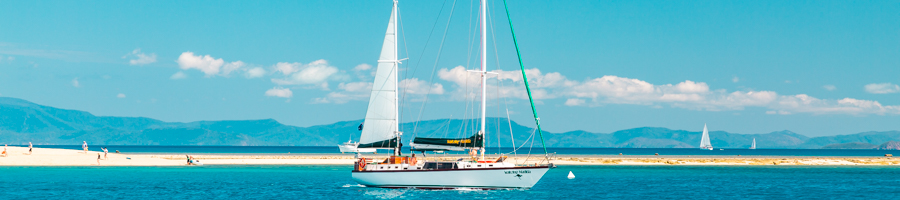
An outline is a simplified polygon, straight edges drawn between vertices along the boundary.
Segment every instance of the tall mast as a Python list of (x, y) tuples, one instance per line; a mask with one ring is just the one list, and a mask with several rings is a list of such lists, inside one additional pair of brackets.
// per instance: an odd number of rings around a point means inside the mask
[(399, 73), (398, 46), (397, 25), (399, 24), (398, 17), (399, 13), (397, 7), (398, 1), (394, 0), (393, 5), (392, 12), (394, 13), (392, 21), (394, 21), (393, 29), (394, 53), (393, 61), (394, 61), (394, 73), (397, 73), (394, 77), (394, 84), (395, 88), (393, 88), (395, 92), (394, 99), (395, 116), (394, 125), (394, 133), (396, 137), (398, 145), (395, 148), (395, 155), (399, 156), (400, 150), (401, 152), (400, 145), (402, 142), (400, 137), (402, 134), (399, 130), (399, 103), (398, 91), (399, 79), (398, 81)]
[[(487, 53), (486, 52), (486, 7), (487, 6), (486, 1), (488, 0), (481, 0), (481, 59), (481, 84), (482, 88), (481, 101), (481, 122), (480, 133), (482, 134), (482, 138), (483, 142), (485, 138), (486, 112), (486, 62), (487, 64), (486, 57)], [(485, 145), (482, 141), (482, 145), (481, 154), (482, 160), (484, 160)]]

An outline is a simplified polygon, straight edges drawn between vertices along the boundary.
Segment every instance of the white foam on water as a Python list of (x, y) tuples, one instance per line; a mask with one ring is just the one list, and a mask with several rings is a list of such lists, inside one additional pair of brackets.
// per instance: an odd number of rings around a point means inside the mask
[(345, 188), (350, 187), (366, 187), (366, 186), (358, 184), (348, 184), (341, 186)]

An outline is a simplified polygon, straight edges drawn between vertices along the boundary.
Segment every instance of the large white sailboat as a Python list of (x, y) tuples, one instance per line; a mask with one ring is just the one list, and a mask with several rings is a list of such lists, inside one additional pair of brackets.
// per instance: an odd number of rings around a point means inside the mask
[(714, 150), (710, 142), (710, 139), (708, 134), (708, 130), (706, 124), (704, 124), (700, 146), (701, 150), (702, 149)]
[[(370, 187), (441, 189), (464, 188), (487, 189), (522, 188), (532, 188), (552, 166), (549, 154), (540, 163), (528, 164), (519, 164), (508, 161), (506, 156), (500, 156), (496, 159), (485, 159), (484, 152), (486, 97), (486, 49), (486, 4), (483, 0), (481, 3), (481, 70), (476, 72), (480, 73), (482, 83), (481, 126), (479, 131), (466, 138), (424, 138), (416, 137), (410, 145), (414, 151), (422, 152), (422, 160), (426, 151), (453, 151), (470, 150), (471, 159), (460, 159), (456, 161), (437, 161), (419, 160), (415, 157), (401, 156), (400, 151), (402, 133), (399, 129), (397, 73), (400, 62), (397, 51), (397, 1), (395, 0), (377, 67), (373, 86), (358, 149), (391, 149), (395, 153), (383, 161), (374, 161), (370, 158), (359, 157), (352, 172), (352, 179), (362, 185)], [(480, 159), (475, 152), (480, 152)], [(536, 121), (539, 129), (541, 125)]]
[(756, 142), (754, 137), (750, 148), (748, 149), (756, 149)]

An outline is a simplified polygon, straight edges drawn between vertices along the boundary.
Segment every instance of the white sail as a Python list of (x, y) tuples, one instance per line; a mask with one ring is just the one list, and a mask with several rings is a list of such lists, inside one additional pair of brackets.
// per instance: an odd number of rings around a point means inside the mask
[(708, 134), (708, 130), (706, 124), (704, 124), (700, 146), (701, 149), (711, 149), (713, 148), (710, 142), (710, 139)]
[(756, 142), (754, 137), (750, 148), (751, 149), (756, 149)]
[(397, 76), (398, 62), (397, 54), (396, 15), (397, 9), (395, 1), (385, 36), (380, 57), (379, 58), (371, 94), (360, 140), (360, 148), (393, 148), (397, 141), (390, 141), (397, 138), (398, 130), (398, 121)]

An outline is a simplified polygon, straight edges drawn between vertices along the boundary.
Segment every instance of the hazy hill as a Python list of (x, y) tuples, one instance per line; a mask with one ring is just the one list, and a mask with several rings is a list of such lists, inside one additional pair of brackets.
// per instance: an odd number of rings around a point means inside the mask
[[(95, 116), (87, 112), (49, 107), (14, 98), (0, 97), (0, 143), (11, 144), (26, 144), (31, 141), (36, 144), (79, 145), (83, 140), (95, 144), (130, 145), (273, 145), (296, 146), (332, 146), (351, 139), (358, 140), (359, 134), (357, 127), (363, 120), (344, 121), (326, 125), (303, 127), (285, 125), (271, 119), (224, 121), (202, 121), (185, 123), (169, 122), (140, 117), (105, 117)], [(694, 148), (698, 146), (701, 134), (699, 124), (697, 130), (691, 131), (652, 127), (645, 127), (622, 130), (611, 133), (594, 133), (583, 131), (572, 131), (560, 133), (544, 132), (544, 141), (550, 147), (616, 147), (639, 148)], [(900, 141), (900, 131), (874, 132), (811, 138), (786, 130), (762, 134), (740, 134), (717, 131), (710, 132), (712, 146), (719, 148), (748, 148), (755, 137), (758, 148), (821, 148), (828, 145), (850, 143), (882, 144), (891, 141)], [(477, 120), (442, 119), (405, 123), (401, 124), (405, 144), (414, 137), (467, 137), (477, 130)], [(530, 139), (534, 129), (530, 127), (533, 122), (529, 121), (522, 125), (515, 122), (510, 123), (504, 118), (489, 118), (487, 144), (493, 146), (511, 147), (514, 140), (516, 146), (540, 146), (540, 138), (535, 133), (534, 140)]]

